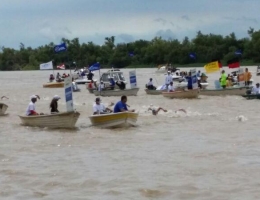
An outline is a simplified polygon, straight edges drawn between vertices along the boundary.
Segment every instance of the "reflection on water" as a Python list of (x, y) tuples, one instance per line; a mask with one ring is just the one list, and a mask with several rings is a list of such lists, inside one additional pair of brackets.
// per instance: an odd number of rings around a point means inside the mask
[[(84, 85), (79, 85), (81, 92), (73, 94), (75, 107), (81, 114), (75, 130), (52, 130), (45, 128), (37, 128), (22, 126), (18, 115), (24, 114), (31, 94), (38, 94), (41, 98), (36, 105), (37, 112), (49, 112), (49, 102), (55, 94), (63, 98), (59, 101), (59, 110), (65, 111), (64, 93), (62, 88), (52, 89), (42, 87), (43, 83), (48, 81), (49, 71), (5, 72), (0, 72), (1, 91), (0, 96), (6, 95), (10, 99), (2, 101), (8, 105), (8, 116), (0, 117), (0, 199), (7, 199), (112, 199), (190, 199), (194, 200), (209, 199), (259, 199), (259, 181), (260, 177), (259, 166), (259, 148), (260, 144), (259, 129), (259, 122), (260, 116), (257, 111), (259, 100), (246, 100), (238, 96), (216, 97), (202, 96), (198, 99), (190, 100), (183, 100), (167, 99), (161, 96), (147, 96), (144, 91), (144, 86), (151, 76), (157, 85), (164, 83), (164, 75), (154, 73), (156, 69), (137, 69), (137, 82), (141, 88), (137, 97), (128, 97), (128, 104), (139, 112), (138, 126), (133, 128), (107, 129), (101, 129), (91, 126), (88, 116), (92, 114), (92, 106), (95, 99), (94, 95), (87, 92)], [(167, 109), (167, 113), (161, 112), (155, 116), (148, 110), (149, 104)], [(120, 97), (103, 97), (102, 101), (105, 105), (118, 101)], [(210, 86), (214, 87), (214, 80), (218, 79), (219, 73), (209, 75)], [(123, 69), (125, 78), (129, 82), (128, 69)], [(254, 77), (255, 84), (260, 77)], [(188, 112), (176, 111), (182, 108)], [(256, 69), (252, 67), (253, 75)]]

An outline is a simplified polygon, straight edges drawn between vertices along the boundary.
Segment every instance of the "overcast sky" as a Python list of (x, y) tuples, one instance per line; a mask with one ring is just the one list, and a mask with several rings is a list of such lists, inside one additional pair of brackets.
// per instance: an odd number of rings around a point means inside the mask
[(151, 40), (156, 36), (160, 36), (165, 39), (169, 38), (182, 40), (187, 35), (190, 39), (194, 38), (199, 30), (203, 33), (211, 33), (224, 35), (228, 35), (234, 31), (238, 38), (247, 37), (247, 30), (251, 27), (256, 30), (260, 30), (260, 0), (0, 0), (0, 46), (15, 48), (19, 48), (20, 42), (24, 43), (26, 47), (30, 46), (34, 48), (52, 42), (59, 44), (62, 37), (69, 39), (78, 37), (81, 43), (92, 41), (97, 44), (104, 44), (104, 37), (116, 36), (116, 42), (130, 42), (140, 39)]

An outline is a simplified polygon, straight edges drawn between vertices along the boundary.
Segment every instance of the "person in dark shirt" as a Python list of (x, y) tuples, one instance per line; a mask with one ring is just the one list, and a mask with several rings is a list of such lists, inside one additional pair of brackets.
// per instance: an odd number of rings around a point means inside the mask
[(90, 71), (87, 76), (88, 80), (92, 80), (94, 75), (91, 71)]
[(117, 102), (114, 108), (114, 113), (123, 112), (129, 112), (127, 111), (131, 112), (135, 112), (135, 111), (134, 109), (130, 110), (128, 110), (126, 102), (127, 102), (127, 98), (124, 94), (121, 98), (121, 101)]
[(50, 104), (51, 113), (58, 113), (59, 112), (58, 109), (58, 100), (61, 98), (57, 95), (55, 95), (52, 100)]

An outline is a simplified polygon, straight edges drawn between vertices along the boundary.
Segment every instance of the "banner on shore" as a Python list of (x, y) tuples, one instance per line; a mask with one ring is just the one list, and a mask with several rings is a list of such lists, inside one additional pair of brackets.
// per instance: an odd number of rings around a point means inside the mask
[(40, 70), (46, 70), (53, 69), (53, 64), (51, 60), (50, 62), (46, 63), (44, 63), (40, 64)]
[(212, 62), (205, 65), (204, 68), (207, 74), (208, 73), (212, 73), (216, 72), (220, 70), (219, 62), (217, 61), (213, 62)]
[(136, 73), (136, 71), (129, 71), (130, 85), (131, 89), (134, 88), (138, 87), (137, 86)]
[(65, 79), (64, 77), (64, 82), (65, 96), (67, 111), (68, 112), (74, 111), (73, 106), (73, 101), (72, 86), (72, 82), (71, 77), (66, 77)]

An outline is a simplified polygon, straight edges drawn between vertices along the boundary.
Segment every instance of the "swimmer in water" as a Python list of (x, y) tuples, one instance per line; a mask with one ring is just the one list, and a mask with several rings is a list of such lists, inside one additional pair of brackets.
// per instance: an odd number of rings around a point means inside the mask
[(150, 108), (148, 108), (148, 112), (149, 111), (151, 110), (153, 115), (157, 115), (160, 110), (164, 110), (162, 111), (167, 112), (167, 110), (161, 107), (160, 107), (156, 109), (151, 107), (153, 106), (151, 103)]
[[(150, 108), (148, 108), (148, 112), (149, 111), (151, 110), (153, 115), (157, 115), (160, 110), (164, 110), (162, 111), (167, 112), (167, 110), (161, 107), (157, 108), (158, 109), (152, 108), (153, 106), (151, 103)], [(178, 111), (183, 111), (181, 112), (187, 113), (186, 110), (182, 109), (179, 109), (174, 112), (176, 113)]]

